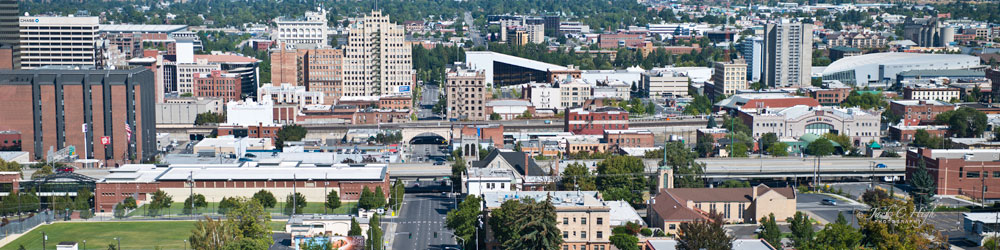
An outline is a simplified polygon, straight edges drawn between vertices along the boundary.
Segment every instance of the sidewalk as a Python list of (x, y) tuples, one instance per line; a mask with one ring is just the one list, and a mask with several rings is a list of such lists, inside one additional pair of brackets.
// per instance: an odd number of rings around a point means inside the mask
[(44, 225), (49, 225), (42, 223), (44, 224), (39, 224), (29, 229), (22, 233), (16, 234), (12, 234), (2, 239), (0, 239), (0, 247), (3, 247), (22, 236), (23, 235), (31, 232), (38, 227)]

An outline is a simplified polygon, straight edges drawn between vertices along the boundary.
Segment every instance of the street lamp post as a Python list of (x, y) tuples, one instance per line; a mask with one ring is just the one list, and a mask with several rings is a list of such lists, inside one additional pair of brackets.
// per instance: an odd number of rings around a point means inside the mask
[(120, 237), (116, 237), (113, 239), (115, 239), (117, 244), (116, 246), (116, 250), (121, 250), (120, 243)]
[(86, 250), (86, 240), (84, 240), (82, 241), (83, 245), (83, 249)]
[(43, 230), (42, 235), (43, 235), (42, 240), (42, 249), (45, 250), (46, 247), (47, 235)]

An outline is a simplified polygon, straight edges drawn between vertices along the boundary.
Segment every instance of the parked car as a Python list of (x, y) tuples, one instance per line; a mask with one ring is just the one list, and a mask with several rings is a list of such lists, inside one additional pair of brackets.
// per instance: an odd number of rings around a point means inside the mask
[(72, 173), (76, 170), (72, 167), (61, 167), (56, 169), (56, 172), (63, 173)]
[(826, 205), (835, 206), (837, 205), (837, 201), (833, 199), (823, 199), (821, 203), (821, 204)]

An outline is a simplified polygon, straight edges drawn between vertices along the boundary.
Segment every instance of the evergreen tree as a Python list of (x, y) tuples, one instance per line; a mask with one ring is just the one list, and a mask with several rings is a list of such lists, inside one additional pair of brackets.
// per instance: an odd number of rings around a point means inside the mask
[(925, 160), (921, 156), (917, 163), (918, 169), (913, 173), (912, 178), (909, 179), (914, 189), (912, 193), (913, 197), (913, 202), (918, 210), (924, 210), (929, 209), (933, 200), (933, 196), (936, 192), (937, 187), (932, 177), (927, 170)]
[(512, 249), (529, 249), (552, 250), (558, 250), (563, 242), (561, 233), (556, 224), (556, 218), (555, 209), (550, 200), (526, 204), (528, 213), (518, 219), (517, 224), (521, 226), (518, 231), (519, 237), (510, 244)]
[(355, 217), (352, 216), (350, 229), (348, 233), (348, 236), (359, 236), (363, 235), (362, 230), (359, 223), (358, 222)]
[(780, 229), (777, 224), (773, 212), (766, 217), (761, 219), (761, 222), (763, 230), (758, 234), (758, 237), (763, 239), (773, 246), (781, 246), (781, 234)]
[(814, 235), (814, 231), (809, 216), (801, 212), (796, 212), (794, 216), (788, 219), (792, 233), (792, 238), (794, 245), (796, 249), (805, 249), (809, 247), (813, 239)]
[(307, 203), (305, 196), (302, 194), (297, 192), (293, 194), (287, 194), (284, 206), (284, 214), (289, 215), (293, 214), (293, 207), (294, 209), (294, 214), (302, 214), (305, 207), (306, 207)]
[(379, 217), (378, 215), (373, 215), (369, 222), (369, 226), (368, 233), (366, 239), (365, 249), (382, 249), (383, 245), (383, 232), (381, 228)]
[(337, 190), (334, 190), (327, 194), (326, 198), (325, 207), (331, 210), (335, 210), (341, 206), (341, 201)]
[(711, 213), (708, 219), (699, 219), (693, 222), (685, 222), (680, 225), (677, 238), (678, 242), (677, 249), (686, 250), (697, 250), (701, 249), (712, 250), (728, 250), (732, 249), (733, 236), (729, 236), (723, 226), (724, 219), (721, 213)]
[(262, 189), (253, 195), (252, 199), (257, 200), (263, 207), (268, 208), (273, 208), (277, 205), (277, 201), (275, 197), (271, 192)]
[(384, 208), (386, 204), (385, 192), (384, 191), (381, 186), (377, 186), (374, 192), (374, 203), (376, 208)]

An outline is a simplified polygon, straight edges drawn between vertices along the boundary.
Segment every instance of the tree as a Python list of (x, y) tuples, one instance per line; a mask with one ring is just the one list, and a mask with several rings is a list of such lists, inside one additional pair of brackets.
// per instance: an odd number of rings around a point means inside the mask
[(132, 198), (130, 195), (130, 197), (126, 197), (122, 202), (122, 204), (123, 208), (128, 209), (136, 209), (137, 207), (137, 203), (133, 196)]
[(205, 208), (208, 204), (204, 195), (200, 194), (195, 194), (185, 199), (184, 204), (182, 211), (183, 214), (194, 214), (195, 210), (199, 208)]
[(792, 232), (791, 238), (793, 241), (796, 249), (805, 249), (810, 246), (811, 243), (815, 234), (811, 220), (808, 215), (801, 212), (796, 212), (793, 217), (788, 218), (787, 220), (790, 224), (790, 228)]
[(399, 179), (391, 186), (390, 192), (390, 196), (388, 206), (394, 208), (402, 203), (404, 199), (405, 188)]
[(385, 193), (381, 186), (376, 186), (376, 188), (374, 192), (374, 202), (375, 208), (384, 208), (386, 204), (386, 202)]
[[(462, 176), (465, 174), (467, 167), (464, 159), (460, 157), (455, 157), (455, 161), (452, 165), (451, 171), (452, 173), (450, 179), (452, 183), (462, 183)], [(481, 157), (485, 157), (482, 154)]]
[(158, 190), (152, 194), (152, 200), (148, 206), (147, 213), (152, 216), (159, 216), (162, 209), (167, 209), (173, 204), (172, 197), (162, 190)]
[(530, 110), (526, 110), (519, 116), (522, 118), (527, 119), (531, 119), (532, 117), (532, 113), (528, 111)]
[(684, 250), (697, 250), (701, 249), (714, 250), (727, 250), (732, 249), (732, 243), (735, 238), (727, 234), (723, 227), (724, 219), (721, 213), (710, 213), (707, 219), (698, 219), (693, 222), (685, 222), (680, 225), (677, 238), (678, 242), (677, 249)]
[(358, 222), (355, 217), (351, 216), (351, 224), (350, 229), (348, 233), (348, 236), (359, 236), (363, 235), (363, 233), (359, 223)]
[(697, 137), (696, 142), (695, 150), (699, 157), (708, 157), (714, 150), (714, 146), (715, 142), (712, 137), (706, 136)]
[(609, 239), (612, 245), (614, 245), (617, 249), (622, 250), (639, 250), (638, 243), (638, 239), (636, 236), (628, 234), (613, 234)]
[(859, 231), (848, 224), (842, 213), (838, 213), (838, 218), (835, 223), (826, 224), (823, 229), (816, 233), (816, 237), (812, 245), (820, 249), (855, 249), (860, 246), (863, 235)]
[(273, 240), (269, 226), (271, 218), (270, 213), (266, 212), (260, 204), (252, 199), (238, 198), (236, 201), (237, 206), (230, 210), (226, 215), (228, 226), (232, 228), (233, 232), (234, 240), (227, 243), (225, 249), (266, 249), (272, 244)]
[(494, 121), (502, 120), (502, 117), (497, 113), (494, 112), (490, 114), (489, 119), (489, 120)]
[(341, 201), (337, 190), (332, 190), (334, 191), (329, 192), (326, 197), (325, 207), (331, 210), (335, 210), (341, 206)]
[(645, 171), (645, 167), (640, 158), (629, 156), (611, 156), (597, 164), (597, 170), (598, 174), (597, 183), (598, 188), (606, 200), (624, 200), (635, 206), (643, 203), (641, 191), (648, 190), (648, 180), (644, 175)]
[(46, 176), (54, 174), (53, 168), (50, 164), (45, 164), (40, 168), (33, 172), (31, 176), (31, 179), (37, 179), (42, 178)]
[(921, 156), (917, 163), (918, 167), (917, 169), (908, 180), (913, 188), (911, 193), (913, 197), (913, 202), (918, 210), (925, 210), (930, 208), (932, 201), (937, 189), (935, 181), (926, 167), (925, 160)]
[(850, 137), (846, 135), (833, 133), (827, 133), (822, 135), (822, 137), (838, 144), (843, 148), (844, 152), (849, 152), (853, 150), (853, 145), (852, 141)]
[(516, 152), (523, 152), (522, 144), (521, 142), (517, 142), (516, 144), (515, 142), (514, 149), (512, 149)]
[(885, 201), (891, 199), (888, 193), (881, 189), (869, 189), (864, 192), (861, 197), (862, 201), (863, 202), (871, 207), (881, 206)]
[[(17, 172), (21, 173), (22, 171), (22, 167), (19, 163), (11, 161), (5, 161), (1, 159), (0, 160), (0, 171), (9, 172)], [(4, 151), (4, 149), (0, 147), (0, 151)], [(16, 150), (19, 151), (20, 149)]]
[(841, 107), (859, 107), (865, 109), (869, 109), (884, 108), (887, 104), (886, 100), (881, 95), (870, 92), (866, 92), (862, 94), (857, 91), (852, 91), (845, 99), (841, 104)]
[(459, 204), (457, 208), (448, 212), (446, 216), (445, 226), (449, 229), (453, 230), (455, 237), (461, 238), (466, 245), (462, 249), (474, 249), (477, 241), (475, 238), (476, 229), (482, 210), (481, 205), (483, 200), (479, 197), (474, 195), (470, 195)]
[(975, 109), (968, 107), (961, 107), (956, 110), (945, 111), (937, 115), (935, 118), (936, 123), (949, 126), (948, 131), (955, 137), (980, 137), (988, 126), (987, 118), (985, 114)]
[(233, 235), (230, 234), (232, 231), (224, 221), (215, 220), (210, 217), (206, 216), (202, 219), (197, 221), (191, 235), (188, 239), (191, 245), (192, 249), (222, 249), (226, 242), (233, 240)]
[(765, 151), (769, 149), (772, 144), (778, 143), (778, 138), (776, 134), (774, 133), (764, 133), (760, 138), (758, 141)]
[(503, 202), (500, 207), (490, 212), (490, 216), (488, 223), (497, 242), (502, 243), (510, 242), (518, 237), (519, 237), (518, 232), (519, 227), (516, 223), (517, 218), (523, 214), (524, 205), (520, 200), (510, 199)]
[(989, 236), (984, 240), (983, 245), (981, 249), (988, 250), (993, 250), (1000, 249), (1000, 245), (998, 241), (998, 237), (996, 236)]
[(203, 113), (197, 114), (194, 123), (196, 125), (214, 124), (225, 123), (226, 121), (226, 115), (218, 113), (210, 112)]
[[(879, 249), (940, 249), (941, 245), (947, 245), (939, 232), (935, 231), (933, 225), (914, 218), (915, 209), (912, 202), (893, 199), (885, 199), (882, 203), (872, 207), (858, 216), (858, 223), (860, 227), (864, 245), (878, 246)], [(935, 236), (933, 241), (929, 236)]]
[(573, 190), (590, 191), (597, 190), (596, 180), (594, 176), (586, 166), (578, 163), (571, 163), (565, 169), (560, 180), (560, 184), (563, 188), (563, 190)]
[(223, 197), (219, 203), (218, 206), (218, 212), (221, 214), (226, 214), (231, 210), (239, 205), (238, 202), (239, 202), (237, 198), (233, 197)]
[(767, 150), (769, 155), (780, 157), (789, 155), (788, 148), (788, 144), (787, 144), (783, 142), (778, 142), (769, 146)]
[[(829, 139), (823, 138), (819, 138), (808, 144), (805, 152), (816, 157), (817, 158), (816, 171), (818, 174), (820, 163), (820, 159), (824, 156), (831, 155), (834, 149), (832, 144)], [(820, 184), (819, 183), (818, 177), (815, 181), (816, 185)]]
[(291, 194), (287, 195), (284, 206), (284, 214), (288, 215), (295, 214), (302, 214), (305, 207), (306, 207), (307, 203), (305, 196), (300, 193), (296, 192), (297, 193)]
[(368, 187), (369, 186), (364, 186), (358, 202), (358, 207), (364, 209), (368, 210), (378, 208), (378, 204), (376, 200), (375, 195)]
[(383, 243), (383, 232), (381, 228), (379, 215), (375, 214), (377, 215), (373, 215), (369, 222), (369, 228), (367, 234), (365, 245), (365, 249), (380, 249)]
[(284, 142), (289, 141), (299, 141), (306, 136), (307, 130), (303, 127), (299, 125), (284, 125), (276, 134), (275, 147), (279, 150), (283, 149)]
[(516, 224), (520, 226), (518, 231), (519, 237), (511, 242), (505, 242), (505, 245), (509, 245), (513, 249), (529, 249), (552, 250), (559, 250), (563, 241), (560, 232), (556, 225), (556, 216), (555, 209), (550, 200), (544, 200), (546, 201), (525, 203), (527, 213), (517, 219)]
[(255, 193), (252, 198), (262, 205), (263, 207), (268, 208), (274, 208), (278, 202), (272, 193), (266, 190), (261, 189), (261, 190)]
[(758, 234), (758, 237), (763, 239), (773, 246), (781, 246), (781, 234), (780, 229), (777, 224), (772, 212), (769, 216), (762, 218), (761, 222), (763, 230)]
[(723, 188), (747, 188), (751, 187), (749, 183), (750, 182), (745, 181), (733, 180), (726, 180), (718, 187)]

